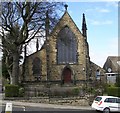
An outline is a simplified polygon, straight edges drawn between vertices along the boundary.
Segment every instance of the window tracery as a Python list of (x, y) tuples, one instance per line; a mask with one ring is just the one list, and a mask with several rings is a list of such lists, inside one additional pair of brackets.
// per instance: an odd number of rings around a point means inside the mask
[(77, 43), (76, 38), (73, 32), (72, 32), (68, 26), (66, 26), (59, 32), (57, 42), (57, 60), (58, 64), (62, 64), (66, 63), (64, 64), (69, 63), (73, 63), (71, 64), (77, 63)]

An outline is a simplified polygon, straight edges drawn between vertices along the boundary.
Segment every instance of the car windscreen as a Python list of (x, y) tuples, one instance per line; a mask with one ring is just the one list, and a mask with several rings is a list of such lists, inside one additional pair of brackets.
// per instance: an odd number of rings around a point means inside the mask
[(101, 101), (102, 97), (97, 97), (96, 96), (95, 101), (99, 101), (97, 102)]

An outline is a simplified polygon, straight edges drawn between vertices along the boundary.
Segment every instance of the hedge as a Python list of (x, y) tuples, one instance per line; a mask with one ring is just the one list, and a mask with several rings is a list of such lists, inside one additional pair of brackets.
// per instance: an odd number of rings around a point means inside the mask
[(5, 97), (20, 97), (24, 96), (24, 88), (23, 88), (18, 85), (13, 85), (9, 84), (5, 86)]
[(115, 96), (120, 97), (120, 87), (108, 87), (107, 90), (108, 95), (111, 96)]

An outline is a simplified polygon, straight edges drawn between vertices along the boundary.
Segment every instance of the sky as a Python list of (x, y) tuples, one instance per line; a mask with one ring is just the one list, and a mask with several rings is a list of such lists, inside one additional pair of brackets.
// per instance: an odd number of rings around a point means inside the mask
[(87, 25), (87, 38), (89, 45), (89, 52), (91, 61), (102, 67), (103, 67), (104, 64), (108, 56), (118, 56), (118, 2), (112, 2), (114, 1), (109, 2), (103, 1), (105, 2), (66, 2), (66, 3), (68, 6), (68, 12), (72, 18), (73, 20), (80, 30), (81, 32), (82, 26), (82, 15), (84, 12), (85, 16)]

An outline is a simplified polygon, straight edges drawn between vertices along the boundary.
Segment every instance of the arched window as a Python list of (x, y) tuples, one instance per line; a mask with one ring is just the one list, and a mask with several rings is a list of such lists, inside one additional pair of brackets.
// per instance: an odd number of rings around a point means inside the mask
[(100, 80), (100, 70), (98, 68), (96, 71), (96, 79), (99, 80)]
[(32, 62), (33, 66), (32, 69), (34, 77), (35, 76), (40, 76), (41, 74), (41, 61), (37, 56), (35, 59), (34, 57), (33, 64)]
[(74, 64), (72, 63), (77, 63), (77, 43), (76, 38), (74, 34), (70, 29), (70, 28), (66, 26), (67, 27), (65, 27), (59, 32), (57, 42), (57, 60), (58, 64), (63, 64), (70, 63)]

